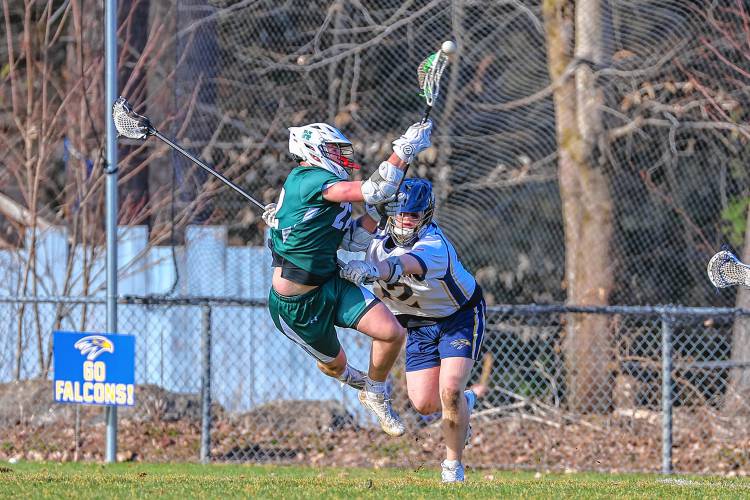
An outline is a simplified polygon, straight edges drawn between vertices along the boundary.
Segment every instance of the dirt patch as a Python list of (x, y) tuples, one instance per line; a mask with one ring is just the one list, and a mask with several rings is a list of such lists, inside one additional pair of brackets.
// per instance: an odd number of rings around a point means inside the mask
[[(50, 425), (58, 423), (71, 423), (75, 417), (76, 405), (53, 403), (53, 383), (48, 380), (29, 380), (25, 381), (0, 384), (0, 427), (16, 425)], [(171, 392), (155, 385), (146, 384), (138, 386), (135, 408), (121, 408), (118, 413), (122, 418), (138, 421), (174, 422), (184, 420), (192, 422), (199, 421), (201, 414), (201, 403), (199, 394), (187, 394)], [(79, 406), (79, 417), (81, 421), (90, 424), (104, 421), (104, 413), (101, 407)], [(215, 404), (211, 409), (217, 417), (223, 416), (223, 408)]]
[[(445, 454), (439, 423), (423, 426), (413, 413), (402, 412), (410, 430), (401, 438), (392, 438), (373, 428), (361, 428), (343, 406), (333, 401), (276, 401), (242, 414), (228, 414), (218, 406), (212, 423), (211, 454), (215, 461), (263, 462), (372, 467), (399, 466), (414, 469), (436, 466)], [(470, 466), (549, 471), (572, 471), (595, 470), (617, 472), (644, 471), (658, 472), (661, 467), (661, 413), (646, 409), (621, 409), (605, 415), (592, 415), (577, 419), (561, 415), (531, 413), (529, 407), (502, 412), (490, 408), (472, 419), (474, 433), (464, 461)], [(7, 384), (0, 386), (0, 461), (12, 458), (32, 460), (103, 460), (106, 429), (101, 408), (81, 408), (80, 430), (75, 434), (74, 406), (50, 404), (51, 390), (48, 382), (27, 382), (22, 386)], [(171, 461), (198, 461), (201, 431), (198, 395), (173, 394), (158, 388), (144, 391), (150, 397), (139, 397), (140, 408), (119, 414), (118, 460)], [(674, 467), (676, 471), (733, 475), (750, 475), (750, 435), (744, 417), (719, 415), (707, 408), (674, 408)], [(15, 390), (23, 394), (8, 395)]]

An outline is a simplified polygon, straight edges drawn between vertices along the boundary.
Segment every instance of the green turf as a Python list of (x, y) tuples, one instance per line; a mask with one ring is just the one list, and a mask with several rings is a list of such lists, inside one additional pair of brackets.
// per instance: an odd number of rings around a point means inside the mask
[(150, 496), (186, 499), (197, 497), (258, 497), (282, 499), (306, 497), (339, 498), (454, 498), (458, 497), (483, 498), (671, 498), (747, 498), (750, 494), (750, 480), (677, 476), (668, 478), (652, 475), (565, 474), (545, 474), (538, 478), (527, 472), (470, 471), (465, 485), (440, 485), (438, 468), (416, 471), (401, 469), (357, 469), (267, 466), (174, 464), (122, 464), (112, 465), (59, 463), (23, 463), (11, 464), (0, 462), (0, 498), (121, 498)]

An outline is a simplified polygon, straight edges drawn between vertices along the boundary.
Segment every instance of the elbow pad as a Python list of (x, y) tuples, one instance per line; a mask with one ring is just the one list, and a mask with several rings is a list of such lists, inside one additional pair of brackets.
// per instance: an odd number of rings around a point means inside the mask
[(362, 183), (362, 192), (365, 203), (373, 205), (380, 204), (391, 200), (397, 193), (405, 172), (384, 160), (380, 165), (377, 171), (372, 174), (369, 179)]
[(341, 245), (342, 249), (352, 252), (361, 252), (366, 251), (370, 243), (374, 236), (374, 234), (368, 232), (360, 223), (359, 219), (355, 219), (345, 233)]

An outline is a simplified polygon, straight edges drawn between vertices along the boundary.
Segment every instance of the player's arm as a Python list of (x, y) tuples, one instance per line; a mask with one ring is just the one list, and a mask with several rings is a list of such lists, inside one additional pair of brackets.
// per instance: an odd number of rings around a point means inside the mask
[(446, 248), (441, 241), (420, 241), (406, 254), (399, 256), (391, 256), (382, 261), (374, 261), (370, 258), (366, 261), (356, 260), (348, 262), (340, 272), (340, 276), (357, 284), (371, 282), (377, 280), (383, 281), (387, 284), (392, 284), (398, 281), (399, 277), (403, 275), (418, 275), (424, 277), (443, 275), (448, 267), (450, 257)]
[[(365, 202), (365, 196), (363, 189), (363, 184), (370, 182), (369, 181), (342, 181), (331, 185), (323, 191), (323, 198), (328, 201), (336, 203), (347, 202)], [(385, 169), (393, 169), (402, 171), (401, 179), (409, 163), (404, 162), (394, 151), (385, 163), (391, 166)], [(393, 175), (398, 176), (398, 174)]]
[(360, 260), (354, 260), (350, 261), (341, 269), (340, 274), (342, 277), (357, 284), (370, 283), (378, 280), (390, 284), (396, 283), (402, 275), (424, 275), (426, 271), (421, 263), (413, 256), (406, 254), (399, 256), (391, 256), (382, 261)]
[(427, 270), (423, 267), (423, 263), (417, 260), (416, 258), (409, 254), (404, 254), (399, 257), (402, 267), (402, 274), (407, 275), (422, 275), (426, 274)]
[(417, 154), (429, 147), (432, 128), (432, 122), (428, 120), (423, 123), (420, 122), (412, 125), (404, 134), (393, 142), (393, 152), (387, 160), (381, 163), (376, 171), (366, 181), (341, 181), (327, 187), (323, 192), (323, 198), (329, 201), (337, 203), (346, 202), (364, 202), (371, 205), (380, 205), (393, 199), (397, 194), (406, 170)]

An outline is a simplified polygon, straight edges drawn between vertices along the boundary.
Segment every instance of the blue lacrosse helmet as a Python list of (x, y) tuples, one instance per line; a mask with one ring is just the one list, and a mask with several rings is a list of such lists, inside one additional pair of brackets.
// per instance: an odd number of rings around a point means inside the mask
[(387, 231), (398, 246), (407, 247), (415, 243), (426, 231), (432, 220), (435, 202), (431, 184), (428, 180), (420, 178), (411, 178), (404, 180), (400, 188), (400, 193), (405, 193), (405, 199), (401, 202), (400, 213), (410, 213), (418, 215), (418, 221), (415, 226), (410, 228), (400, 227), (400, 223), (392, 215), (388, 220)]

